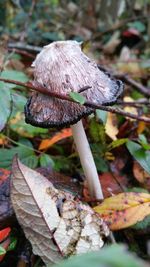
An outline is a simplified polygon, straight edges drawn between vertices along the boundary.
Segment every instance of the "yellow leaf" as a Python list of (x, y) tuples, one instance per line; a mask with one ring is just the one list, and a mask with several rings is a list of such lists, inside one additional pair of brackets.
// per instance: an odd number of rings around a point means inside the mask
[(127, 193), (121, 193), (115, 196), (105, 199), (102, 204), (98, 205), (93, 209), (100, 214), (100, 215), (105, 221), (109, 226), (111, 230), (117, 230), (121, 229), (126, 228), (137, 223), (138, 222), (143, 220), (146, 216), (150, 215), (150, 194), (146, 193), (129, 192)]
[(108, 114), (107, 119), (105, 127), (106, 134), (113, 140), (116, 140), (117, 139), (116, 135), (118, 134), (117, 122), (117, 118), (115, 114), (109, 113)]
[(124, 62), (120, 62), (117, 64), (118, 66), (119, 71), (124, 73), (128, 73), (130, 75), (137, 77), (142, 77), (145, 73), (146, 71), (145, 70), (141, 68), (140, 64), (137, 62), (135, 62), (131, 61), (127, 63), (126, 61)]
[(3, 136), (5, 135), (0, 135), (0, 145), (6, 145), (8, 142), (7, 137)]
[(42, 140), (42, 141), (39, 146), (39, 150), (47, 149), (57, 142), (68, 137), (72, 136), (72, 132), (71, 128), (65, 128), (67, 129), (64, 129), (60, 132), (59, 132), (51, 138), (50, 139), (46, 139)]
[[(135, 107), (127, 106), (125, 108), (124, 106), (124, 111), (127, 112), (131, 113), (135, 115), (138, 115), (137, 109)], [(134, 99), (130, 98), (132, 97), (127, 96), (123, 98), (124, 102), (132, 102), (130, 103), (134, 102)], [(128, 120), (132, 121), (136, 120), (132, 118), (127, 118)]]

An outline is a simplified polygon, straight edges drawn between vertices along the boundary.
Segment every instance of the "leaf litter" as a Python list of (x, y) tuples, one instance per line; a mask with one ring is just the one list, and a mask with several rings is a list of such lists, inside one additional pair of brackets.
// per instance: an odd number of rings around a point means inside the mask
[(80, 200), (75, 200), (73, 195), (67, 192), (55, 188), (50, 181), (48, 181), (45, 177), (33, 170), (27, 167), (20, 162), (15, 155), (12, 166), (12, 178), (11, 199), (17, 218), (23, 229), (26, 236), (30, 241), (32, 245), (34, 254), (40, 256), (46, 264), (51, 262), (54, 263), (59, 261), (64, 257), (72, 255), (84, 253), (89, 251), (98, 250), (104, 245), (103, 239), (109, 236), (109, 229), (102, 219), (98, 216), (90, 206), (83, 204)]

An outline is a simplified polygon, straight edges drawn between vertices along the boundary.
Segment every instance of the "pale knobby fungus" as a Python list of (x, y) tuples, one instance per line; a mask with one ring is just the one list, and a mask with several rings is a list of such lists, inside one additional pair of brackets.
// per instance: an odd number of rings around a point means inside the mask
[[(86, 98), (86, 100), (97, 104), (110, 104), (114, 103), (123, 90), (123, 85), (121, 81), (113, 79), (99, 69), (96, 63), (87, 57), (81, 50), (80, 42), (72, 41), (57, 41), (45, 46), (37, 56), (32, 65), (34, 68), (34, 85), (36, 86), (45, 87), (47, 91), (56, 92), (62, 95), (69, 95), (70, 92), (78, 92)], [(58, 127), (60, 128), (71, 124), (74, 139), (88, 184), (91, 197), (98, 199), (103, 199), (103, 195), (97, 171), (86, 135), (83, 126), (81, 118), (92, 113), (93, 109), (77, 103), (54, 98), (43, 94), (35, 91), (26, 104), (25, 111), (26, 122), (36, 126), (48, 128), (49, 127)], [(86, 91), (81, 89), (86, 88)]]

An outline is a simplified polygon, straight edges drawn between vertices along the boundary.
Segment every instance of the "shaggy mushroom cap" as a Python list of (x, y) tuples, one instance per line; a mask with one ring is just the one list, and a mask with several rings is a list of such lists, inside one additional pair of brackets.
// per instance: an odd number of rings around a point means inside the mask
[[(34, 68), (34, 86), (43, 86), (50, 92), (56, 92), (59, 94), (69, 95), (70, 92), (80, 92), (80, 89), (86, 87), (91, 87), (81, 93), (87, 100), (96, 104), (113, 104), (116, 100), (123, 90), (123, 85), (121, 81), (115, 80), (105, 73), (100, 70), (95, 62), (88, 58), (81, 50), (80, 42), (72, 41), (57, 41), (45, 46), (37, 56), (32, 65)], [(88, 115), (94, 111), (93, 109), (80, 105), (76, 103), (58, 99), (40, 93), (34, 92), (30, 99), (28, 101), (25, 107), (25, 114), (26, 122), (33, 125), (47, 128), (52, 127), (63, 127), (75, 123), (85, 116)]]

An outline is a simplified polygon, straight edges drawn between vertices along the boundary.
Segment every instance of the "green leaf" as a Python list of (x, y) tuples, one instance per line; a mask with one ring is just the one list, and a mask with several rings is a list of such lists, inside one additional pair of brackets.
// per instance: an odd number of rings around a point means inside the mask
[(150, 215), (149, 215), (145, 217), (144, 220), (141, 221), (132, 226), (132, 229), (141, 230), (145, 230), (149, 228), (150, 226)]
[(12, 93), (13, 108), (14, 109), (17, 111), (25, 112), (24, 111), (24, 107), (27, 101), (27, 98), (22, 95), (20, 95), (16, 93)]
[(128, 26), (136, 29), (140, 32), (144, 32), (146, 29), (145, 25), (143, 25), (145, 24), (139, 21), (135, 21), (133, 22), (128, 23)]
[(64, 40), (64, 38), (65, 38), (63, 33), (61, 32), (56, 32), (58, 31), (54, 32), (46, 32), (42, 33), (42, 37), (45, 39), (53, 41)]
[(9, 125), (11, 130), (12, 130), (21, 136), (26, 137), (33, 137), (37, 135), (47, 133), (48, 131), (48, 129), (41, 128), (39, 127), (35, 127), (31, 125), (26, 123), (25, 121), (24, 114), (21, 113), (21, 112), (17, 112), (19, 113), (16, 113), (14, 117), (11, 117), (10, 123)]
[(139, 135), (139, 139), (141, 142), (142, 143), (147, 144), (147, 140), (145, 136), (146, 135), (140, 134)]
[(36, 155), (31, 155), (22, 159), (22, 163), (23, 163), (29, 167), (33, 169), (37, 167), (38, 163), (38, 159)]
[[(125, 247), (121, 245), (114, 244), (106, 247), (96, 252), (92, 252), (76, 256), (70, 257), (69, 259), (65, 260), (58, 264), (53, 266), (54, 267), (84, 267), (82, 266), (91, 267), (107, 267), (105, 266), (114, 267), (144, 267), (144, 262), (133, 255), (127, 251)], [(50, 267), (50, 265), (47, 266)]]
[(18, 156), (23, 163), (32, 168), (34, 168), (36, 167), (38, 163), (38, 159), (34, 152), (32, 148), (32, 144), (30, 142), (31, 146), (31, 147), (26, 146), (22, 145), (21, 144), (16, 147), (14, 147), (10, 149), (0, 149), (0, 168), (6, 168), (10, 169), (11, 167), (12, 159), (17, 153), (18, 155)]
[(101, 120), (103, 123), (104, 124), (106, 124), (108, 112), (103, 110), (100, 110), (96, 109), (96, 114), (97, 118)]
[(150, 173), (150, 151), (146, 151), (146, 150), (142, 148), (142, 146), (132, 141), (128, 141), (126, 144), (126, 145), (128, 149), (131, 154), (145, 170), (146, 172)]
[[(1, 75), (2, 78), (16, 80), (22, 82), (27, 82), (28, 80), (28, 78), (26, 74), (20, 71), (12, 70), (6, 70), (2, 72)], [(12, 88), (13, 85), (13, 88), (17, 86), (13, 84), (10, 84)]]
[(128, 138), (124, 138), (115, 140), (110, 144), (109, 143), (107, 150), (108, 148), (108, 152), (109, 151), (120, 146), (124, 144), (128, 141)]
[(4, 128), (10, 115), (11, 109), (11, 98), (9, 90), (6, 85), (5, 83), (1, 82), (0, 83), (0, 131)]
[(16, 237), (11, 237), (11, 242), (8, 247), (7, 250), (8, 251), (14, 250), (16, 246), (17, 242), (17, 241)]
[(90, 126), (89, 131), (90, 129), (90, 134), (92, 138), (95, 142), (99, 142), (100, 144), (105, 145), (106, 141), (105, 138), (106, 140), (105, 130), (104, 125), (99, 123), (100, 122), (97, 122), (95, 118), (92, 118), (90, 121)]
[(69, 95), (74, 101), (79, 103), (83, 105), (86, 101), (86, 98), (78, 93), (74, 92), (70, 92)]
[(97, 155), (94, 157), (94, 158), (96, 166), (98, 172), (104, 172), (104, 173), (108, 171), (109, 170), (107, 161), (101, 157)]
[(40, 165), (43, 167), (53, 167), (54, 166), (54, 162), (51, 157), (47, 154), (42, 154), (40, 157)]
[(1, 246), (0, 247), (0, 255), (6, 254), (6, 250)]
[(139, 135), (139, 140), (142, 147), (146, 150), (150, 150), (150, 146), (147, 141), (146, 137), (142, 134)]

